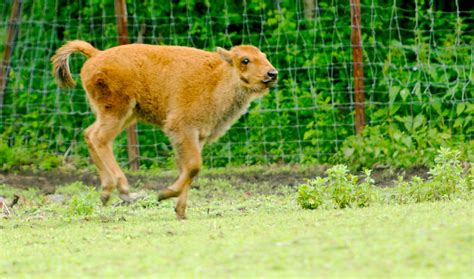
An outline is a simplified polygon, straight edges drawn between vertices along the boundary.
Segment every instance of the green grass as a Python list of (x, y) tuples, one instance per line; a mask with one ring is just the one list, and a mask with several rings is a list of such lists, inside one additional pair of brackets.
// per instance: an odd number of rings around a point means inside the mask
[[(224, 180), (202, 182), (201, 190), (191, 190), (188, 214), (189, 220), (175, 221), (172, 200), (153, 207), (154, 196), (129, 207), (100, 207), (97, 198), (83, 185), (72, 186), (64, 192), (73, 193), (76, 200), (92, 206), (93, 210), (84, 215), (71, 213), (71, 202), (61, 205), (46, 202), (43, 197), (29, 193), (31, 201), (20, 206), (13, 217), (0, 220), (0, 277), (113, 277), (117, 276), (226, 278), (231, 277), (374, 277), (436, 277), (473, 278), (474, 229), (472, 199), (398, 205), (376, 205), (366, 208), (303, 210), (296, 203), (294, 190), (286, 188), (268, 189), (263, 193), (254, 185), (240, 185), (237, 189)], [(74, 187), (84, 187), (81, 195)], [(15, 192), (4, 186), (2, 192)]]

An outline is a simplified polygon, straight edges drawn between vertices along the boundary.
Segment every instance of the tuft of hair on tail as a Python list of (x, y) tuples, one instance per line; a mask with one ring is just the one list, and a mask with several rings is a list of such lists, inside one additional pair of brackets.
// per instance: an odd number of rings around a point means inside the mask
[(72, 53), (79, 52), (89, 58), (95, 56), (101, 51), (95, 48), (87, 42), (78, 40), (68, 42), (58, 49), (55, 54), (51, 59), (53, 66), (53, 74), (59, 86), (63, 88), (73, 88), (76, 84), (72, 77), (69, 65), (69, 58)]

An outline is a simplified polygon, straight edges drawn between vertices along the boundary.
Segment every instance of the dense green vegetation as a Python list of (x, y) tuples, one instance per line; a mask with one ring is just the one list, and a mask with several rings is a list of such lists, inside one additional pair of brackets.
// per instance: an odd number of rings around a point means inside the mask
[[(271, 94), (253, 105), (250, 112), (242, 118), (226, 136), (205, 150), (206, 165), (215, 166), (267, 163), (350, 162), (351, 169), (375, 165), (404, 167), (430, 164), (439, 146), (456, 147), (472, 160), (473, 140), (473, 74), (472, 46), (474, 42), (472, 23), (474, 14), (462, 0), (457, 8), (453, 3), (431, 5), (430, 1), (420, 0), (409, 3), (405, 1), (362, 0), (362, 14), (367, 128), (363, 137), (354, 137), (354, 113), (350, 10), (347, 1), (319, 1), (312, 18), (305, 18), (303, 1), (190, 1), (127, 1), (130, 41), (135, 42), (140, 36), (145, 43), (186, 45), (211, 50), (217, 46), (228, 47), (241, 43), (258, 45), (282, 74), (279, 85)], [(30, 153), (41, 152), (37, 157), (52, 156), (47, 154), (88, 156), (81, 131), (94, 121), (80, 86), (71, 90), (58, 90), (50, 72), (50, 58), (56, 49), (67, 40), (84, 39), (102, 49), (118, 45), (113, 1), (95, 0), (88, 1), (46, 0), (42, 1), (24, 1), (20, 27), (0, 121), (0, 153), (4, 146), (26, 146)], [(149, 126), (141, 125), (139, 134), (140, 150), (146, 166), (166, 166), (172, 164), (171, 150), (163, 134)], [(11, 0), (0, 3), (0, 39), (4, 39)], [(123, 164), (126, 160), (125, 138), (122, 134), (115, 147)], [(71, 65), (77, 81), (83, 58), (75, 55)], [(54, 158), (53, 164), (46, 164), (45, 169), (56, 165)], [(9, 165), (0, 159), (4, 169)]]
[(426, 180), (415, 175), (411, 181), (404, 181), (403, 177), (399, 177), (394, 189), (378, 192), (374, 185), (370, 170), (365, 170), (365, 178), (361, 183), (358, 176), (349, 173), (347, 166), (343, 165), (337, 165), (327, 170), (327, 177), (317, 177), (299, 186), (297, 200), (299, 205), (306, 209), (329, 208), (364, 207), (374, 203), (400, 203), (421, 202), (458, 199), (471, 199), (474, 182), (474, 169), (470, 166), (468, 170), (463, 170), (463, 166), (459, 158), (460, 153), (455, 150), (441, 148), (438, 155), (435, 159), (435, 164), (428, 172), (430, 178)]

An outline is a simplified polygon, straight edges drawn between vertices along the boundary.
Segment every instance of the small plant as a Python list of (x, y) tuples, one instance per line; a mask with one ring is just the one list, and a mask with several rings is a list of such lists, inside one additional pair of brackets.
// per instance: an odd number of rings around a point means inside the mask
[(300, 185), (298, 189), (297, 203), (304, 209), (316, 209), (320, 207), (323, 203), (324, 196), (323, 187), (325, 187), (325, 179), (321, 178), (322, 177), (318, 177), (312, 180), (308, 180), (308, 183)]
[(474, 169), (471, 165), (470, 170), (467, 176), (466, 182), (466, 186), (468, 191), (472, 191), (474, 188)]
[(358, 178), (348, 173), (347, 166), (343, 165), (336, 165), (327, 171), (328, 178), (327, 179), (328, 185), (328, 189), (330, 193), (332, 199), (335, 203), (337, 207), (341, 208), (345, 208), (350, 206), (352, 198), (352, 193), (355, 188)]
[(73, 196), (69, 202), (68, 213), (74, 216), (89, 216), (93, 214), (98, 198), (97, 196), (97, 192), (94, 188), (90, 187), (87, 192), (82, 194)]
[(436, 188), (441, 196), (445, 196), (449, 197), (460, 189), (467, 188), (466, 180), (463, 175), (462, 163), (459, 159), (460, 155), (460, 152), (456, 150), (452, 150), (448, 148), (441, 148), (438, 155), (435, 159), (435, 166), (429, 171), (430, 177), (430, 182), (436, 185)]
[(364, 207), (369, 206), (372, 201), (374, 198), (375, 193), (374, 188), (374, 181), (371, 177), (371, 170), (367, 169), (365, 170), (364, 171), (365, 177), (365, 181), (361, 183), (355, 185), (355, 188), (353, 194), (353, 201), (357, 207)]
[(343, 208), (355, 206), (358, 207), (364, 207), (369, 205), (373, 199), (374, 191), (374, 181), (370, 176), (371, 172), (368, 170), (365, 171), (366, 178), (364, 182), (358, 183), (359, 177), (353, 175), (349, 173), (347, 166), (343, 165), (337, 165), (327, 170), (327, 178), (318, 177), (299, 186), (297, 200), (301, 207), (305, 209), (316, 209), (324, 205), (329, 205), (336, 208)]
[[(414, 202), (414, 195), (413, 190), (415, 189), (409, 181), (405, 181), (403, 176), (398, 176), (398, 179), (395, 185), (394, 190), (391, 194), (387, 201), (385, 202), (393, 201), (398, 204), (406, 204)], [(412, 178), (415, 180), (418, 178), (414, 177)]]

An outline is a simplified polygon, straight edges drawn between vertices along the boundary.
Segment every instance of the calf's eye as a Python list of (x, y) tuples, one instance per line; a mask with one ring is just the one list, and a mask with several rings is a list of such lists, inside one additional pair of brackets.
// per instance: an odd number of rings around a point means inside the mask
[(244, 58), (241, 62), (244, 66), (245, 65), (249, 64), (250, 60), (248, 58)]

